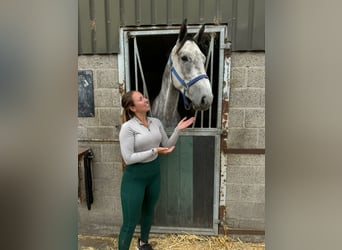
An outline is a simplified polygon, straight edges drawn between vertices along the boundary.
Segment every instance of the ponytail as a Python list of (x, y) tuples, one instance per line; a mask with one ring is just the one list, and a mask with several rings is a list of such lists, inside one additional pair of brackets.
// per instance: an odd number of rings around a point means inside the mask
[[(121, 115), (121, 119), (122, 123), (124, 123), (129, 120), (134, 116), (134, 114), (130, 109), (131, 106), (134, 106), (132, 95), (134, 91), (129, 91), (122, 96), (121, 105), (123, 109), (123, 111)], [(124, 171), (126, 167), (126, 165), (123, 159), (122, 160), (122, 170)]]

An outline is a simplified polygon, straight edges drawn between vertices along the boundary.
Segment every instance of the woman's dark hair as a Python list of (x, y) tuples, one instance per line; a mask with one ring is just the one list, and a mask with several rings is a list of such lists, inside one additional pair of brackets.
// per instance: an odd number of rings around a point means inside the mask
[(134, 115), (134, 111), (133, 113), (130, 109), (131, 106), (134, 106), (133, 96), (134, 90), (130, 91), (129, 91), (122, 96), (121, 105), (122, 106), (124, 110), (123, 110), (121, 118), (122, 118), (122, 122), (124, 122), (130, 120)]

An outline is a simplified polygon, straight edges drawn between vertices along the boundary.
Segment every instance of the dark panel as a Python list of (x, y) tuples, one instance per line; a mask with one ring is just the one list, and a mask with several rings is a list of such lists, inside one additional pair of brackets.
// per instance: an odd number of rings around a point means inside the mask
[(193, 197), (193, 217), (194, 215), (193, 223), (194, 227), (213, 228), (213, 204), (214, 196), (213, 198), (214, 188), (214, 169), (215, 147), (215, 136), (194, 136), (193, 147), (194, 147), (193, 152), (193, 183), (194, 187), (193, 188), (195, 191)]
[(82, 70), (78, 71), (78, 117), (91, 117), (95, 116), (94, 106), (94, 102), (93, 81), (93, 72), (90, 70)]

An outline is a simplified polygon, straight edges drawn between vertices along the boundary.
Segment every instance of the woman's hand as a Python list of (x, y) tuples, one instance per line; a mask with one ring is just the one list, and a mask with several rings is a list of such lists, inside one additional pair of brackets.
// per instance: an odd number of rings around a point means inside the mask
[(187, 120), (186, 121), (186, 117), (185, 117), (178, 123), (177, 128), (180, 130), (182, 130), (188, 127), (195, 121), (195, 117), (192, 117)]
[(175, 146), (173, 146), (169, 148), (162, 147), (158, 147), (157, 150), (157, 152), (160, 154), (168, 154), (172, 152), (174, 150)]

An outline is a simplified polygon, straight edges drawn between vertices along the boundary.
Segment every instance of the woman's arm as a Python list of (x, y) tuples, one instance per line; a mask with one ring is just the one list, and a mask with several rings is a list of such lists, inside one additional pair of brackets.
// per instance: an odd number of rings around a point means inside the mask
[(168, 138), (163, 126), (162, 125), (160, 122), (160, 131), (162, 135), (162, 140), (161, 145), (168, 148), (173, 146), (176, 144), (179, 137), (181, 131), (186, 128), (190, 126), (195, 120), (195, 117), (192, 117), (187, 120), (186, 121), (186, 117), (184, 117), (178, 124), (174, 130), (170, 138)]

